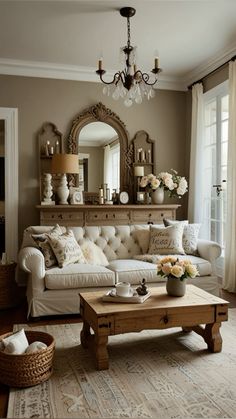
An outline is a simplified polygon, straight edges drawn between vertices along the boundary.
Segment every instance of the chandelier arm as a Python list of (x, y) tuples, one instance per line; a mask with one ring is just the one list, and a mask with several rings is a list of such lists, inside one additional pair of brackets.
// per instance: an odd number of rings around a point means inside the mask
[(103, 74), (105, 74), (104, 70), (103, 72), (98, 72), (97, 70), (97, 72), (99, 75), (100, 79), (104, 84), (109, 85), (113, 84), (117, 85), (117, 84), (121, 78), (122, 84), (123, 82), (123, 77), (122, 79), (123, 72), (116, 72), (113, 77), (112, 81), (108, 82), (103, 79)]
[(134, 75), (134, 79), (138, 79), (136, 80), (140, 82), (141, 80), (139, 81), (140, 77), (141, 78), (143, 82), (147, 85), (152, 86), (156, 84), (157, 82), (157, 77), (154, 82), (149, 82), (150, 77), (147, 73), (143, 73), (139, 70), (137, 71), (136, 71)]

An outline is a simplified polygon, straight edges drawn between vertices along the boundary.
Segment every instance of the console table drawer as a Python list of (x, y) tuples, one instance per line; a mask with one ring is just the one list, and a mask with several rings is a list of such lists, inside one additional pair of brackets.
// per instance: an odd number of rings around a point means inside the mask
[(154, 222), (162, 222), (163, 218), (173, 219), (173, 212), (170, 210), (162, 210), (158, 209), (156, 210), (150, 210), (136, 211), (136, 210), (132, 212), (132, 217), (134, 222), (141, 222), (145, 223), (149, 221)]
[(87, 216), (87, 220), (88, 222), (105, 221), (121, 221), (128, 222), (130, 217), (129, 216), (129, 211), (108, 211), (110, 212), (102, 211), (89, 211)]
[(44, 221), (56, 222), (60, 223), (60, 221), (73, 221), (71, 220), (78, 221), (83, 221), (83, 213), (81, 212), (58, 212), (54, 211), (56, 212), (41, 212), (41, 220)]

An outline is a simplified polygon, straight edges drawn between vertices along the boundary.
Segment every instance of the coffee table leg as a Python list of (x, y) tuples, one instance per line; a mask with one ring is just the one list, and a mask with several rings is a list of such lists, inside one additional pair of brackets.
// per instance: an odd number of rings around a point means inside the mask
[(88, 348), (89, 344), (89, 341), (91, 337), (90, 329), (90, 325), (85, 320), (83, 323), (83, 327), (80, 335), (81, 339), (81, 343), (84, 348)]
[(95, 335), (95, 353), (97, 368), (99, 370), (104, 370), (109, 368), (109, 360), (107, 346), (108, 340), (108, 336), (104, 335), (100, 336), (96, 334)]
[(212, 352), (221, 352), (222, 348), (222, 338), (220, 332), (221, 323), (215, 323), (211, 324), (207, 324), (205, 328), (204, 338), (208, 346), (208, 349)]

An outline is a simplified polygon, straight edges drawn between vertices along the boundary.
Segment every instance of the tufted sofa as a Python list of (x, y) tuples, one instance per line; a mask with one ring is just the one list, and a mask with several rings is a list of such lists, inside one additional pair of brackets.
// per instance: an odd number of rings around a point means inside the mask
[[(137, 237), (137, 231), (151, 228), (147, 225), (126, 225), (124, 226), (102, 226), (70, 227), (74, 234), (77, 241), (80, 245), (86, 240), (90, 240), (102, 249), (108, 260), (108, 266), (75, 263), (61, 268), (56, 266), (49, 269), (45, 269), (44, 257), (40, 250), (36, 247), (31, 235), (49, 232), (52, 227), (40, 226), (30, 226), (24, 232), (23, 242), (19, 254), (19, 266), (28, 273), (27, 291), (28, 309), (28, 315), (34, 317), (50, 315), (79, 313), (79, 292), (102, 289), (106, 290), (112, 288), (118, 281), (128, 281), (135, 287), (144, 277), (150, 286), (157, 286), (158, 282), (163, 282), (163, 278), (157, 276), (156, 269), (156, 264), (135, 259), (134, 256), (142, 253)], [(221, 252), (221, 248), (217, 243), (198, 239), (198, 256), (187, 256), (198, 268), (200, 276), (188, 281), (216, 296), (219, 292), (218, 280), (215, 272), (215, 263)], [(177, 256), (181, 258), (186, 258), (186, 256)]]

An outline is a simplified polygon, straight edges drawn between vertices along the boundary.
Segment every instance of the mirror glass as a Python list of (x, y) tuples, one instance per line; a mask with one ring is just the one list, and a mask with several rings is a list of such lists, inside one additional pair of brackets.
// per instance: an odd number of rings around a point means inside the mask
[(78, 140), (78, 148), (80, 172), (76, 183), (82, 191), (91, 192), (98, 192), (99, 188), (106, 182), (111, 194), (113, 189), (120, 190), (120, 143), (118, 134), (110, 125), (103, 122), (91, 122), (84, 126), (79, 133)]

